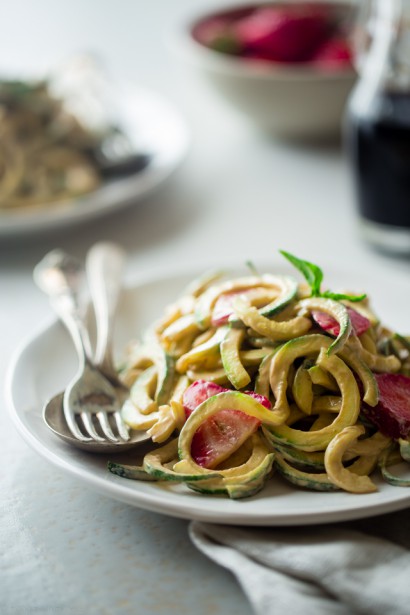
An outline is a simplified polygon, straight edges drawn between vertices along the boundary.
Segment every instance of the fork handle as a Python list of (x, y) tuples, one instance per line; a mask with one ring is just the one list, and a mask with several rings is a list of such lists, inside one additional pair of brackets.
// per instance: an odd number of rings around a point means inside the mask
[(60, 249), (55, 249), (45, 255), (33, 270), (33, 278), (38, 287), (48, 296), (51, 305), (68, 330), (74, 342), (81, 365), (87, 361), (91, 355), (91, 344), (85, 324), (85, 320), (88, 303), (88, 298), (86, 294), (85, 273), (83, 266), (79, 260)]
[(119, 245), (109, 242), (99, 242), (89, 250), (86, 260), (86, 268), (88, 283), (95, 312), (97, 335), (97, 339), (94, 360), (106, 376), (112, 380), (117, 381), (117, 375), (113, 361), (112, 343), (113, 337), (114, 320), (122, 285), (122, 278), (125, 260), (125, 252)]
[(92, 350), (88, 330), (84, 322), (83, 307), (77, 303), (77, 299), (70, 291), (50, 297), (50, 303), (54, 310), (69, 332), (74, 343), (80, 363), (79, 369), (82, 370), (85, 364), (90, 361)]

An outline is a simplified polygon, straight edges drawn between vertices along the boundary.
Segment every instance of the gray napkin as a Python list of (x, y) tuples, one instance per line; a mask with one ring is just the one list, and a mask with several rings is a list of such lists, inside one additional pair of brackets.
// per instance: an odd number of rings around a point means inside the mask
[(410, 615), (410, 513), (405, 511), (363, 521), (325, 526), (306, 526), (302, 528), (247, 528), (217, 525), (200, 522), (192, 522), (189, 529), (191, 540), (207, 556), (233, 573), (249, 599), (254, 610), (259, 615), (349, 615), (353, 613)]

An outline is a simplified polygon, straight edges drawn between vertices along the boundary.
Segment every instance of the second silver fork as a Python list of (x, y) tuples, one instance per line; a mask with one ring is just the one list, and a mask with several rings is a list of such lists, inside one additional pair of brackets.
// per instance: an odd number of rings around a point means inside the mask
[[(79, 367), (76, 375), (65, 390), (63, 398), (63, 411), (68, 426), (74, 437), (83, 442), (91, 441), (104, 442), (123, 442), (129, 440), (129, 433), (121, 418), (120, 412), (121, 404), (117, 389), (91, 360), (91, 346), (87, 329), (84, 324), (84, 320), (87, 302), (85, 298), (85, 274), (81, 263), (58, 249), (47, 255), (37, 266), (34, 271), (34, 277), (37, 283), (49, 296), (51, 304), (69, 331), (74, 342), (79, 359)], [(97, 334), (100, 357), (106, 357), (106, 365), (109, 366), (112, 323), (119, 292), (119, 287), (124, 257), (121, 249), (112, 244), (98, 244), (91, 249), (88, 258), (90, 263), (89, 274), (96, 276), (98, 292), (94, 289), (94, 300), (96, 307)], [(107, 251), (110, 255), (109, 261), (116, 266), (105, 270)], [(117, 436), (113, 431), (110, 417), (116, 427)], [(109, 376), (114, 377), (114, 371), (111, 364)], [(78, 423), (81, 416), (81, 429)]]

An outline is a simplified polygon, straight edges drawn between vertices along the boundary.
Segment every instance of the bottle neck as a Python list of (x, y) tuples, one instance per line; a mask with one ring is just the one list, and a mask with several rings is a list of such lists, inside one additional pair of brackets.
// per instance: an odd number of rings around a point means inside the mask
[(373, 7), (368, 23), (369, 36), (371, 40), (368, 51), (362, 59), (360, 71), (364, 79), (369, 79), (390, 90), (404, 91), (410, 91), (410, 0), (374, 0)]

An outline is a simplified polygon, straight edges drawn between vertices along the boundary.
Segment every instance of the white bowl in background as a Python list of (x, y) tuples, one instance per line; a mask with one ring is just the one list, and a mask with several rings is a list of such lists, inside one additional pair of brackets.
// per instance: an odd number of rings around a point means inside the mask
[[(221, 15), (246, 7), (255, 7), (259, 5), (247, 2), (217, 9), (197, 15), (189, 20), (181, 29), (179, 46), (184, 58), (196, 67), (223, 98), (260, 128), (279, 137), (290, 139), (329, 139), (340, 135), (341, 121), (347, 99), (356, 79), (356, 72), (351, 66), (329, 70), (312, 63), (278, 63), (251, 61), (232, 55), (213, 50), (196, 40), (193, 33), (198, 24), (214, 16)], [(340, 2), (322, 2), (343, 11), (352, 11), (352, 4)]]

